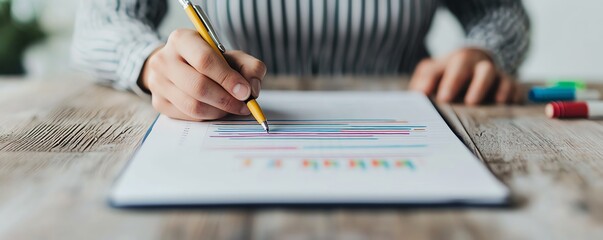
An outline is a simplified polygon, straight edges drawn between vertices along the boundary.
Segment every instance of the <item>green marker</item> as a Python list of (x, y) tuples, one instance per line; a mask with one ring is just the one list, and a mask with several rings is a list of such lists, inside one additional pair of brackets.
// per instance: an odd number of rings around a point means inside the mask
[(548, 82), (547, 87), (554, 88), (568, 88), (582, 90), (586, 89), (587, 87), (586, 83), (584, 81), (575, 79), (560, 79), (556, 80), (553, 80)]

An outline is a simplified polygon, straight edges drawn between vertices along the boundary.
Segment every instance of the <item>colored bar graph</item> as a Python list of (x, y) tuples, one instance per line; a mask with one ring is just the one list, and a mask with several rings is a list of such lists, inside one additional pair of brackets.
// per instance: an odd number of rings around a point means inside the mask
[(291, 169), (302, 169), (314, 171), (328, 171), (332, 170), (343, 171), (364, 171), (379, 170), (390, 171), (399, 170), (416, 171), (417, 169), (415, 161), (407, 159), (324, 159), (244, 159), (242, 164), (245, 169), (252, 169), (254, 168), (280, 170)]
[(427, 136), (428, 129), (427, 125), (413, 124), (406, 121), (391, 119), (314, 119), (310, 120), (270, 120), (271, 131), (268, 135), (255, 121), (249, 120), (219, 121), (214, 123), (207, 135), (213, 140), (205, 147), (211, 150), (218, 150), (237, 151), (241, 153), (242, 165), (244, 169), (257, 170), (284, 171), (297, 171), (302, 170), (306, 172), (329, 171), (360, 173), (370, 171), (379, 171), (390, 172), (401, 171), (412, 172), (418, 169), (417, 162), (413, 159), (414, 155), (428, 147), (422, 139)]

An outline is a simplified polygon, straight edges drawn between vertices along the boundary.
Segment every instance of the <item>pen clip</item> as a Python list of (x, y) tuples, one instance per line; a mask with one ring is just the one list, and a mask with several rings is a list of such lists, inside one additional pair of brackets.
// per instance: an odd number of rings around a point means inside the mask
[(199, 5), (194, 5), (193, 7), (196, 12), (199, 16), (202, 22), (205, 26), (211, 38), (222, 53), (225, 53), (225, 48), (224, 46), (219, 39), (207, 14), (203, 11)]

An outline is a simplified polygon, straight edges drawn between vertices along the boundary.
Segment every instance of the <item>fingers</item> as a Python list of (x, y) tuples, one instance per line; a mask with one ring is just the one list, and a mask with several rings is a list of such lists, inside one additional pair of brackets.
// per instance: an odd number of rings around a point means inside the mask
[(528, 89), (526, 88), (520, 87), (520, 85), (516, 83), (514, 85), (513, 92), (511, 98), (511, 103), (516, 104), (524, 104), (527, 100), (528, 93), (527, 92)]
[(441, 81), (439, 85), (436, 100), (443, 102), (450, 102), (454, 100), (461, 90), (466, 84), (469, 80), (473, 72), (473, 65), (467, 54), (461, 54), (453, 57), (449, 61), (444, 73)]
[(267, 70), (266, 65), (261, 61), (252, 56), (245, 53), (241, 51), (229, 51), (225, 56), (230, 65), (242, 75), (243, 77), (249, 81), (252, 89), (252, 94), (255, 98), (259, 97), (261, 86), (261, 82), (264, 78), (266, 74)]
[(201, 37), (198, 33), (192, 30), (175, 30), (170, 36), (168, 43), (169, 47), (173, 47), (180, 56), (191, 66), (198, 72), (206, 76), (217, 83), (233, 96), (241, 101), (247, 100), (251, 94), (251, 88), (249, 83), (241, 74), (230, 67), (220, 54), (216, 53)]
[(173, 105), (173, 104), (166, 99), (157, 95), (153, 95), (152, 98), (152, 104), (155, 109), (165, 115), (171, 118), (180, 120), (191, 121), (201, 121), (201, 119), (194, 118), (187, 115), (181, 112), (176, 108)]
[(465, 96), (465, 103), (468, 105), (476, 105), (482, 102), (490, 90), (496, 79), (496, 70), (494, 66), (490, 61), (485, 60), (477, 63), (474, 69), (473, 78), (467, 92)]
[[(152, 102), (155, 109), (164, 114), (170, 117), (179, 119), (192, 121), (211, 120), (223, 117), (228, 113), (210, 105), (197, 100), (175, 86), (168, 78), (156, 71), (152, 71), (149, 77), (149, 88), (152, 93)], [(206, 81), (215, 84), (213, 81), (208, 80)], [(239, 102), (237, 99), (235, 102)]]
[(412, 90), (421, 92), (426, 95), (432, 95), (435, 91), (438, 84), (442, 76), (444, 71), (444, 67), (438, 62), (432, 59), (425, 59), (420, 62), (417, 66), (413, 75), (411, 79), (409, 88)]
[[(208, 120), (217, 119), (226, 116), (227, 112), (224, 111), (206, 103), (200, 101), (194, 98), (187, 94), (182, 90), (178, 88), (172, 83), (168, 81), (163, 81), (160, 86), (164, 97), (173, 104), (173, 106), (181, 112), (195, 119), (204, 120)], [(238, 115), (242, 111), (240, 107), (236, 112)], [(205, 81), (214, 84), (216, 84), (210, 81)]]
[[(198, 73), (196, 70), (185, 63), (180, 61), (171, 61), (173, 62), (167, 63), (169, 71), (165, 73), (175, 87), (167, 84), (163, 87), (168, 91), (171, 91), (171, 94), (182, 94), (187, 95), (200, 102), (205, 103), (229, 113), (247, 115), (249, 111), (243, 102), (235, 98), (231, 95), (218, 84), (202, 74)], [(178, 89), (172, 89), (176, 87)]]
[(517, 87), (515, 82), (512, 78), (505, 74), (502, 74), (501, 79), (501, 81), (497, 90), (495, 98), (495, 101), (500, 104), (504, 104), (512, 102), (515, 102), (514, 99), (516, 87)]

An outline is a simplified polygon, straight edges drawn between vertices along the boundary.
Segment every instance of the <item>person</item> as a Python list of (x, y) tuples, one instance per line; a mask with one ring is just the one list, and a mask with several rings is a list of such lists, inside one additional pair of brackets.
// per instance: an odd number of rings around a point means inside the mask
[[(99, 79), (120, 89), (131, 90), (143, 96), (150, 96), (155, 109), (172, 118), (195, 121), (217, 119), (229, 114), (248, 115), (249, 111), (242, 101), (253, 95), (258, 97), (265, 73), (305, 75), (354, 74), (412, 74), (410, 88), (434, 96), (438, 101), (449, 102), (462, 96), (466, 104), (480, 104), (491, 91), (496, 102), (503, 103), (511, 100), (515, 86), (514, 78), (529, 46), (529, 19), (520, 0), (250, 0), (205, 0), (202, 5), (229, 48), (225, 55), (227, 61), (222, 60), (193, 29), (181, 29), (173, 31), (164, 43), (157, 31), (167, 12), (167, 0), (83, 0), (76, 23), (72, 55), (74, 62), (80, 67), (94, 73)], [(425, 39), (437, 8), (444, 5), (458, 18), (466, 33), (466, 41), (462, 48), (441, 59), (431, 59), (425, 45)]]

